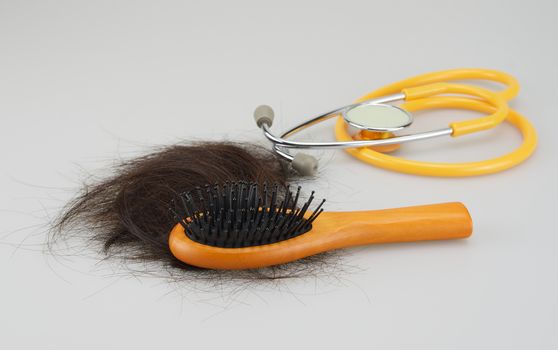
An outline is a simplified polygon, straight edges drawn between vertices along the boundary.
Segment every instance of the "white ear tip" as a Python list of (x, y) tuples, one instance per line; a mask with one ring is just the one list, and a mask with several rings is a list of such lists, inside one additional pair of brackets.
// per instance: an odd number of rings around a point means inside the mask
[(297, 153), (294, 157), (291, 164), (293, 169), (303, 176), (311, 176), (315, 175), (318, 169), (318, 160), (314, 157), (310, 155), (303, 153)]
[(259, 127), (260, 127), (264, 124), (271, 126), (273, 122), (274, 116), (274, 112), (272, 108), (270, 106), (266, 105), (260, 105), (255, 109), (254, 114), (254, 119)]

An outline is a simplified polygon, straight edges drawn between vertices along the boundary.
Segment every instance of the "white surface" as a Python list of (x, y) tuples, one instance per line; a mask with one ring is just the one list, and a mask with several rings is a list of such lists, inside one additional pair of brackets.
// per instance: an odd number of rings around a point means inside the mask
[[(252, 2), (134, 1), (0, 1), (0, 277), (0, 348), (83, 349), (258, 348), (495, 349), (558, 349), (558, 237), (555, 224), (557, 187), (556, 36), (558, 29), (556, 1), (380, 1)], [(422, 72), (472, 66), (495, 68), (515, 74), (523, 88), (513, 106), (530, 118), (540, 133), (538, 152), (525, 164), (501, 174), (467, 179), (441, 179), (410, 176), (384, 171), (360, 163), (342, 152), (321, 153), (321, 180), (307, 185), (328, 199), (328, 210), (370, 209), (459, 200), (469, 207), (475, 222), (474, 236), (466, 241), (365, 247), (344, 252), (342, 263), (349, 271), (329, 278), (288, 281), (275, 285), (238, 286), (235, 290), (194, 290), (153, 278), (110, 275), (115, 268), (110, 262), (98, 265), (88, 257), (53, 258), (41, 252), (46, 221), (73, 195), (81, 179), (81, 168), (96, 173), (114, 159), (184, 139), (226, 139), (262, 141), (250, 115), (254, 107), (265, 102), (276, 107), (276, 130), (283, 129), (306, 117), (342, 105), (381, 85)], [(433, 160), (469, 160), (498, 155), (520, 143), (517, 133), (507, 125), (496, 130), (458, 140), (429, 141), (404, 148), (403, 156)], [(420, 115), (414, 128), (422, 130), (464, 117), (459, 111)], [(333, 139), (330, 125), (318, 127), (307, 138)]]

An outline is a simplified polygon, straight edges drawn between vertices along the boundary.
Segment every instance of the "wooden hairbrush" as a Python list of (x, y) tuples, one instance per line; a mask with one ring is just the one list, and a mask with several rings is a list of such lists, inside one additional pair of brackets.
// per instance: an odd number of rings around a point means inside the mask
[(325, 199), (312, 211), (308, 210), (314, 198), (313, 191), (308, 200), (299, 206), (300, 186), (294, 195), (289, 189), (282, 200), (278, 200), (278, 185), (262, 186), (252, 183), (237, 182), (211, 186), (191, 192), (181, 194), (170, 210), (178, 222), (171, 231), (169, 237), (169, 246), (173, 256), (187, 264), (210, 269), (251, 269), (286, 263), (312, 255), (336, 249), (370, 244), (468, 238), (472, 232), (472, 221), (468, 211), (462, 203), (448, 203), (379, 210), (343, 212), (324, 212), (322, 208)]

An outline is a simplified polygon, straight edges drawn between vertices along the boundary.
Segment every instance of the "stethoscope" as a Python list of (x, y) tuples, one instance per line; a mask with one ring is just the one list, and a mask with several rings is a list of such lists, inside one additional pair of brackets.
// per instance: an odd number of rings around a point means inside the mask
[[(483, 69), (455, 69), (424, 74), (394, 83), (372, 92), (358, 99), (355, 103), (335, 109), (306, 121), (277, 136), (271, 130), (274, 114), (270, 106), (262, 105), (255, 109), (254, 116), (257, 124), (262, 130), (266, 138), (273, 143), (273, 150), (281, 157), (290, 162), (294, 170), (303, 175), (314, 175), (318, 168), (317, 158), (302, 152), (290, 153), (289, 149), (345, 149), (353, 156), (363, 161), (385, 169), (418, 175), (437, 176), (471, 176), (498, 172), (517, 165), (529, 157), (536, 147), (537, 139), (536, 131), (529, 121), (508, 106), (508, 101), (515, 97), (519, 90), (519, 85), (515, 78), (503, 72)], [(522, 133), (523, 143), (510, 153), (488, 160), (460, 163), (427, 162), (401, 158), (386, 154), (397, 149), (400, 144), (445, 136), (457, 137), (493, 128), (506, 120)], [(487, 115), (475, 119), (453, 122), (446, 128), (405, 135), (395, 134), (412, 124), (413, 118), (411, 112), (426, 109), (462, 109), (478, 111)], [(287, 139), (300, 131), (334, 117), (338, 117), (335, 128), (336, 142), (306, 142), (294, 141)], [(505, 84), (506, 88), (501, 91), (493, 91), (474, 85), (446, 82), (456, 80), (486, 80)], [(404, 102), (399, 105), (390, 104), (396, 102)]]

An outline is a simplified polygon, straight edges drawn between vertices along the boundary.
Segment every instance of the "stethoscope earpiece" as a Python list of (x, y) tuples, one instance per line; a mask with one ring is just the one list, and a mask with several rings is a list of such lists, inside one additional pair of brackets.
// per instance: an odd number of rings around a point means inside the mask
[[(299, 175), (304, 176), (314, 176), (318, 169), (318, 160), (311, 155), (299, 152), (290, 159), (292, 169), (296, 171)], [(263, 127), (264, 123), (267, 127), (271, 127), (273, 122), (274, 116), (274, 112), (272, 108), (268, 105), (260, 105), (255, 109), (253, 114), (255, 122), (259, 127)]]
[(271, 127), (274, 119), (274, 113), (273, 108), (267, 105), (259, 105), (255, 110), (253, 116), (254, 114), (254, 120), (255, 120), (258, 127), (262, 127), (263, 123)]
[[(529, 157), (536, 147), (537, 139), (536, 131), (529, 121), (508, 106), (507, 101), (516, 96), (520, 86), (513, 77), (503, 72), (483, 69), (456, 69), (424, 74), (397, 82), (365, 95), (353, 104), (341, 107), (308, 120), (277, 136), (270, 131), (274, 115), (272, 108), (265, 105), (257, 107), (254, 113), (255, 122), (263, 131), (265, 137), (273, 143), (273, 150), (280, 156), (290, 162), (294, 170), (305, 177), (316, 174), (318, 162), (315, 157), (303, 153), (291, 154), (288, 149), (308, 149), (317, 148), (346, 149), (348, 153), (365, 162), (387, 169), (412, 174), (432, 176), (471, 176), (493, 173), (507, 169), (520, 163)], [(400, 158), (382, 153), (397, 149), (399, 144), (444, 136), (458, 137), (492, 128), (506, 120), (519, 130), (523, 137), (523, 143), (513, 151), (497, 158), (475, 162), (457, 163), (425, 162)], [(395, 133), (409, 126), (414, 121), (411, 112), (426, 109), (444, 109), (461, 109), (478, 111), (487, 115), (474, 119), (454, 122), (445, 128), (412, 134), (396, 135)], [(336, 142), (310, 142), (290, 141), (289, 137), (309, 127), (334, 117), (338, 117), (335, 129)], [(466, 79), (494, 81), (506, 85), (506, 89), (499, 91), (493, 91), (473, 85), (447, 82)], [(394, 102), (404, 102), (397, 106), (390, 104)]]
[(314, 156), (301, 152), (297, 152), (294, 156), (291, 162), (292, 167), (299, 175), (304, 176), (313, 176), (317, 173), (318, 167), (318, 160)]

